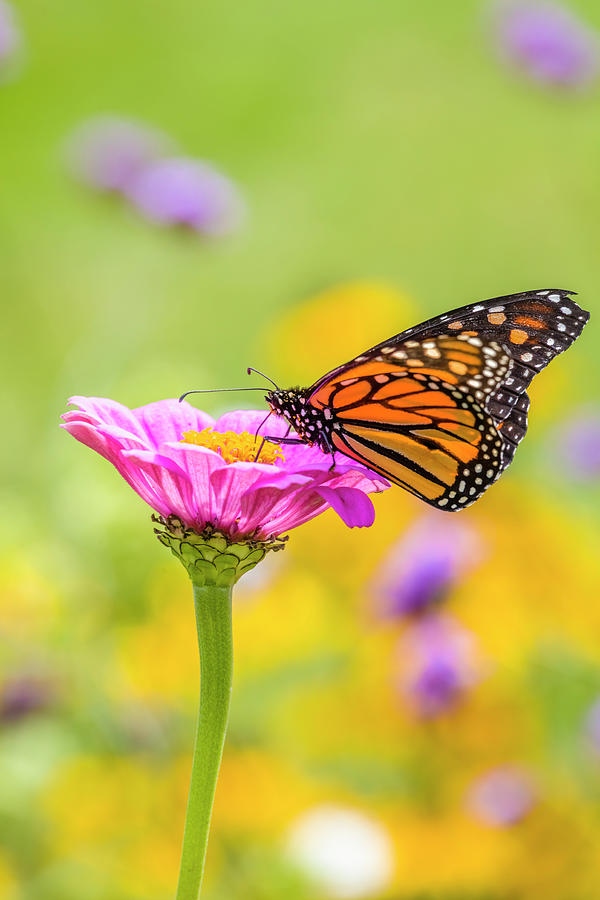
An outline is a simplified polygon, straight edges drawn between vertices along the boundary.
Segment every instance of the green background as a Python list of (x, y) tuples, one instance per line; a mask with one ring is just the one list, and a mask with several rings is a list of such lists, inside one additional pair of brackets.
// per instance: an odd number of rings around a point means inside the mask
[[(575, 348), (553, 365), (564, 368), (536, 426), (534, 386), (531, 433), (506, 480), (514, 485), (498, 531), (500, 544), (533, 555), (546, 553), (537, 526), (551, 518), (553, 533), (569, 530), (568, 549), (557, 565), (557, 591), (567, 598), (574, 565), (588, 593), (571, 597), (582, 632), (597, 594), (597, 486), (578, 486), (569, 472), (549, 468), (553, 429), (576, 408), (598, 400), (597, 286), (600, 280), (600, 94), (597, 88), (582, 93), (541, 88), (502, 67), (493, 53), (485, 7), (478, 3), (306, 0), (302, 3), (128, 0), (29, 2), (17, 6), (26, 48), (19, 66), (0, 87), (0, 279), (3, 302), (1, 336), (3, 433), (2, 554), (6, 591), (34, 571), (61, 597), (59, 612), (34, 635), (6, 623), (2, 667), (12, 674), (39, 656), (65, 680), (64, 706), (38, 726), (30, 723), (0, 735), (6, 760), (26, 759), (39, 775), (32, 795), (27, 776), (2, 807), (8, 864), (28, 899), (167, 897), (169, 893), (136, 893), (117, 879), (94, 893), (93, 879), (50, 874), (62, 866), (48, 849), (48, 825), (38, 791), (55, 778), (55, 768), (77, 752), (126, 754), (111, 730), (110, 652), (112, 629), (154, 616), (149, 585), (167, 563), (150, 538), (145, 510), (105, 464), (57, 430), (58, 418), (71, 394), (108, 396), (132, 407), (197, 387), (244, 385), (246, 365), (262, 366), (264, 339), (289, 308), (340, 283), (364, 281), (388, 284), (411, 295), (418, 319), (479, 299), (527, 289), (573, 288), (593, 319)], [(247, 204), (247, 220), (236, 234), (219, 242), (150, 225), (122, 204), (72, 183), (63, 164), (64, 143), (81, 122), (103, 112), (143, 120), (171, 135), (185, 154), (212, 161), (236, 182)], [(562, 748), (562, 727), (572, 734), (599, 681), (593, 651), (552, 655), (555, 682), (563, 686), (565, 718), (548, 726)], [(294, 896), (273, 848), (274, 842), (247, 857), (261, 899)], [(322, 374), (310, 367), (310, 349), (291, 337), (277, 371), (267, 359), (272, 378), (285, 377), (288, 347), (306, 366), (306, 383)], [(180, 745), (169, 730), (166, 755), (187, 747), (193, 704), (183, 717)], [(595, 887), (571, 896), (565, 881), (549, 879), (557, 899), (592, 900)], [(581, 17), (600, 28), (600, 11), (590, 0), (576, 4)], [(547, 693), (527, 701), (517, 686), (512, 703), (548, 710)], [(369, 538), (385, 543), (398, 533), (388, 497), (387, 530)], [(311, 525), (300, 556), (306, 566), (320, 531)], [(224, 875), (221, 897), (250, 897)], [(497, 884), (469, 885), (489, 898), (500, 896)], [(529, 597), (516, 572), (511, 587), (524, 604)], [(363, 537), (354, 532), (344, 545), (355, 555)], [(337, 607), (340, 622), (354, 621), (356, 609)], [(551, 738), (537, 733), (531, 740), (541, 754)], [(314, 344), (330, 341), (314, 319)], [(224, 409), (222, 396), (206, 399), (207, 409)], [(409, 738), (416, 749), (428, 741), (417, 729)], [(326, 585), (330, 574), (325, 564), (316, 578)], [(400, 308), (396, 331), (409, 326)], [(99, 737), (104, 714), (110, 738)], [(495, 506), (486, 507), (493, 531)]]

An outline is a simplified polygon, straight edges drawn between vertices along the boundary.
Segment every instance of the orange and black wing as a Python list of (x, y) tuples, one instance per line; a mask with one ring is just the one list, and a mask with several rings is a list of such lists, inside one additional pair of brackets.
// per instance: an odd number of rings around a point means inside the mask
[(335, 449), (360, 461), (434, 505), (453, 511), (474, 502), (511, 462), (517, 445), (526, 433), (529, 402), (526, 390), (534, 375), (573, 343), (590, 316), (573, 301), (570, 292), (557, 290), (532, 292), (484, 301), (450, 312), (410, 329), (382, 343), (324, 377), (306, 392), (307, 401), (323, 412), (331, 427), (331, 441)]

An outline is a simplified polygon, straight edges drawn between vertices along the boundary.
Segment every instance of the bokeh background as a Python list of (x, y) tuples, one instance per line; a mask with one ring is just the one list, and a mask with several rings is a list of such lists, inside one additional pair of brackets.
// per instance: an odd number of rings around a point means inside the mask
[[(0, 239), (3, 438), (0, 598), (0, 896), (5, 900), (169, 900), (176, 884), (198, 683), (192, 602), (185, 572), (153, 538), (148, 511), (112, 469), (57, 428), (70, 394), (109, 396), (133, 407), (189, 389), (246, 386), (245, 366), (260, 367), (279, 383), (310, 383), (332, 366), (421, 319), (477, 299), (533, 288), (573, 288), (593, 317), (579, 342), (533, 382), (529, 433), (507, 474), (474, 507), (456, 516), (436, 515), (397, 488), (377, 498), (374, 527), (350, 531), (331, 513), (294, 532), (288, 546), (240, 582), (235, 609), (236, 676), (231, 725), (216, 804), (206, 883), (206, 900), (321, 900), (362, 897), (372, 900), (591, 900), (600, 894), (600, 515), (599, 303), (600, 261), (600, 85), (597, 72), (598, 4), (587, 0), (560, 7), (493, 9), (478, 1), (306, 0), (302, 3), (129, 0), (25, 0), (0, 7)], [(203, 397), (211, 412), (262, 401), (260, 393)]]

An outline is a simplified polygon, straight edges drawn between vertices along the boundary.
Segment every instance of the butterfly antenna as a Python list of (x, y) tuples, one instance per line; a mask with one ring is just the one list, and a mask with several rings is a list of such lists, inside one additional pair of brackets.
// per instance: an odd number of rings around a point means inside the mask
[(278, 390), (279, 386), (270, 378), (263, 373), (256, 369), (252, 367), (247, 367), (247, 374), (255, 373), (259, 375), (264, 378), (268, 381)]
[(180, 403), (188, 396), (192, 394), (200, 394), (222, 392), (249, 391), (264, 391), (264, 388), (260, 387), (243, 387), (239, 388), (213, 389), (190, 390), (182, 394), (178, 399)]

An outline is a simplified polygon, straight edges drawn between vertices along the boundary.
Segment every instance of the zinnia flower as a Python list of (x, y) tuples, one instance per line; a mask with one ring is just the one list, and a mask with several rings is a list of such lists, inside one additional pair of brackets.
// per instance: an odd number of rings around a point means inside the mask
[[(254, 434), (265, 417), (264, 411), (239, 411), (227, 413), (216, 420), (185, 402), (167, 399), (132, 410), (110, 399), (74, 397), (69, 401), (80, 409), (66, 412), (62, 428), (109, 460), (137, 493), (162, 517), (177, 516), (187, 529), (200, 533), (209, 525), (226, 535), (233, 542), (249, 539), (266, 542), (309, 520), (331, 507), (349, 527), (371, 526), (375, 513), (368, 494), (390, 486), (382, 477), (353, 462), (331, 468), (331, 458), (313, 446), (287, 444), (283, 448), (268, 442), (255, 460), (261, 442)], [(269, 435), (283, 436), (288, 426), (282, 419), (269, 418)]]
[(77, 179), (94, 188), (105, 191), (125, 192), (143, 168), (162, 156), (170, 146), (170, 142), (162, 133), (136, 121), (115, 116), (98, 116), (79, 127), (69, 139), (66, 150), (68, 168)]
[(217, 235), (231, 231), (241, 219), (242, 205), (236, 189), (231, 181), (207, 163), (194, 159), (174, 158), (160, 160), (142, 169), (128, 186), (127, 195), (138, 211), (154, 222), (165, 225), (179, 225), (207, 234)]
[(443, 601), (457, 582), (481, 561), (483, 553), (482, 541), (472, 527), (434, 513), (425, 515), (407, 531), (389, 549), (379, 569), (371, 587), (377, 609), (383, 617), (396, 618), (421, 614)]
[[(80, 408), (64, 414), (64, 429), (110, 461), (135, 491), (160, 515), (158, 537), (181, 560), (192, 580), (201, 665), (200, 702), (177, 900), (197, 900), (202, 881), (211, 813), (227, 725), (232, 682), (232, 589), (238, 578), (261, 561), (267, 551), (281, 547), (280, 535), (332, 507), (348, 526), (369, 526), (375, 513), (368, 494), (390, 486), (383, 478), (354, 463), (343, 463), (331, 470), (331, 459), (314, 446), (264, 442), (255, 435), (265, 418), (265, 411), (236, 411), (216, 419), (184, 402), (164, 400), (132, 410), (109, 399), (75, 397), (70, 401)], [(270, 416), (268, 433), (276, 439), (287, 434), (287, 422)]]
[(512, 2), (501, 4), (496, 11), (495, 32), (500, 53), (509, 62), (525, 72), (530, 78), (541, 83), (566, 87), (586, 86), (598, 73), (598, 41), (596, 35), (571, 11), (554, 3), (540, 2), (528, 2)]

